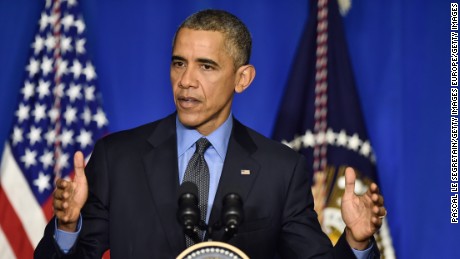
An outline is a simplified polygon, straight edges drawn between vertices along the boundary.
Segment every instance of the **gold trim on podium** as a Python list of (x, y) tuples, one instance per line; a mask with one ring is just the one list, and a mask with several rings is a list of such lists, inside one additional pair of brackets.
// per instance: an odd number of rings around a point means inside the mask
[(214, 241), (208, 241), (206, 242), (202, 242), (194, 245), (188, 248), (181, 253), (176, 259), (250, 259), (246, 254), (236, 247), (226, 243)]

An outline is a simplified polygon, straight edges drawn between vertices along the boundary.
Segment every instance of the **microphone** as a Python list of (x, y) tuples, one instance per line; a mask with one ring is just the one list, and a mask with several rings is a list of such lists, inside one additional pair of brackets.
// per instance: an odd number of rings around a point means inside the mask
[(177, 218), (179, 222), (182, 226), (186, 234), (192, 237), (196, 227), (199, 225), (200, 213), (198, 206), (198, 188), (194, 183), (190, 182), (183, 182), (179, 189), (179, 195), (178, 202), (179, 208), (177, 212)]
[(238, 230), (239, 225), (243, 222), (244, 216), (243, 209), (243, 205), (241, 197), (235, 193), (230, 193), (224, 196), (223, 205), (221, 215), (223, 224), (225, 227), (225, 235), (224, 239), (228, 240), (236, 234)]

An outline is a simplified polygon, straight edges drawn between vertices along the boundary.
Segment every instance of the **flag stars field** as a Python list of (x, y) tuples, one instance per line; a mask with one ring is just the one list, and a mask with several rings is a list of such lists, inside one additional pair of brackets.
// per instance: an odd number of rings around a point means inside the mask
[(71, 84), (69, 89), (68, 89), (66, 93), (69, 98), (71, 102), (75, 102), (76, 99), (80, 99), (82, 97), (81, 90), (81, 86), (77, 84)]
[(73, 15), (65, 15), (63, 19), (61, 19), (61, 24), (62, 24), (65, 31), (67, 32), (72, 25), (73, 27), (74, 22), (74, 18)]
[(85, 26), (84, 22), (80, 19), (79, 19), (75, 21), (74, 24), (74, 25), (77, 29), (78, 34), (80, 34), (85, 30)]
[(45, 150), (43, 154), (41, 155), (39, 159), (42, 164), (42, 165), (45, 170), (49, 168), (53, 165), (54, 161), (53, 156), (54, 158), (54, 156), (53, 152), (52, 152)]
[(88, 125), (92, 120), (92, 114), (89, 108), (85, 107), (83, 113), (82, 113), (80, 118), (83, 120), (85, 125)]
[(24, 164), (26, 168), (29, 168), (31, 166), (36, 164), (36, 160), (37, 152), (28, 148), (26, 148), (25, 153), (21, 158), (21, 160)]
[(29, 113), (30, 107), (25, 105), (21, 103), (19, 106), (19, 107), (15, 114), (18, 118), (18, 122), (20, 123), (29, 118)]
[(71, 68), (70, 67), (70, 72), (72, 72), (74, 76), (74, 79), (78, 79), (80, 76), (82, 72), (82, 68), (83, 70), (81, 63), (76, 59), (74, 59), (73, 62), (73, 64)]
[(18, 127), (14, 127), (12, 137), (12, 141), (14, 146), (23, 141), (23, 133), (22, 129)]
[(51, 83), (48, 81), (47, 81), (40, 79), (39, 82), (37, 90), (38, 94), (40, 99), (42, 99), (46, 96), (50, 95), (50, 88), (49, 90)]
[(57, 162), (58, 167), (62, 169), (70, 167), (69, 166), (69, 155), (68, 153), (64, 153), (60, 155)]
[(64, 116), (66, 123), (66, 125), (69, 125), (76, 121), (77, 118), (76, 113), (77, 115), (77, 110), (71, 106), (67, 106), (65, 113), (64, 111)]
[(88, 62), (87, 61), (86, 66), (83, 70), (83, 74), (85, 75), (87, 80), (90, 81), (96, 78), (96, 74), (94, 68), (90, 62)]
[(51, 146), (56, 140), (56, 133), (54, 129), (53, 128), (49, 128), (49, 129), (45, 135), (45, 138), (48, 146)]
[(79, 39), (78, 41), (77, 39), (76, 46), (76, 52), (79, 54), (84, 54), (86, 51), (85, 46), (86, 40), (84, 39)]
[(61, 50), (64, 55), (67, 52), (72, 50), (72, 44), (71, 46), (72, 40), (70, 37), (65, 37), (65, 36), (61, 38)]
[(41, 64), (41, 69), (44, 76), (46, 76), (52, 71), (53, 67), (53, 60), (45, 56)]
[(29, 63), (26, 68), (26, 69), (29, 73), (29, 77), (33, 77), (36, 73), (37, 74), (40, 68), (40, 62), (36, 60), (33, 58), (32, 57), (29, 61)]
[(26, 81), (23, 88), (21, 90), (22, 95), (23, 93), (24, 99), (25, 101), (29, 100), (34, 94), (35, 92), (34, 88), (35, 88), (34, 84), (29, 82), (30, 81)]
[(30, 131), (27, 135), (28, 138), (30, 142), (31, 147), (32, 146), (36, 143), (41, 141), (41, 132), (42, 132), (41, 128), (38, 128), (34, 126), (33, 125), (30, 129)]
[(49, 190), (51, 189), (50, 180), (50, 175), (45, 174), (42, 172), (40, 172), (38, 178), (33, 181), (33, 183), (36, 187), (37, 186), (39, 192), (42, 193), (43, 193), (43, 191), (48, 189)]
[(48, 15), (44, 12), (42, 12), (41, 15), (41, 17), (39, 21), (40, 31), (41, 31), (45, 30), (49, 23), (48, 20), (49, 20)]
[(109, 123), (106, 117), (104, 112), (100, 109), (98, 109), (97, 113), (93, 116), (93, 120), (97, 123), (97, 127), (100, 128), (101, 128)]
[(93, 144), (92, 141), (92, 133), (89, 131), (87, 131), (83, 129), (80, 132), (80, 134), (76, 139), (79, 144), (80, 142), (80, 146), (84, 148), (85, 148), (90, 145)]
[(54, 188), (52, 179), (57, 176), (69, 179), (73, 173), (72, 158), (75, 151), (80, 150), (88, 158), (96, 140), (107, 133), (108, 120), (101, 106), (101, 101), (96, 82), (97, 72), (87, 54), (84, 31), (85, 25), (76, 1), (55, 1), (47, 0), (37, 26), (37, 31), (30, 46), (29, 57), (25, 66), (24, 78), (17, 108), (15, 112), (9, 140), (5, 145), (0, 174), (2, 178), (0, 182), (0, 198), (8, 204), (4, 208), (20, 208), (20, 210), (1, 211), (0, 215), (15, 215), (18, 220), (13, 224), (8, 220), (8, 224), (0, 225), (0, 248), (0, 258), (5, 250), (17, 258), (33, 258), (33, 249), (38, 243), (52, 211), (51, 203), (47, 202), (51, 197)]
[(69, 61), (65, 60), (60, 59), (58, 67), (57, 74), (59, 76), (61, 76), (68, 73), (68, 62)]
[(46, 45), (47, 52), (49, 52), (53, 51), (55, 46), (56, 46), (56, 40), (52, 34), (50, 33), (48, 33), (45, 41), (45, 47)]
[(89, 86), (84, 88), (85, 95), (85, 99), (88, 101), (94, 101), (95, 99), (94, 93), (95, 91), (95, 87), (93, 86)]
[(51, 108), (48, 112), (48, 116), (50, 119), (50, 121), (54, 122), (58, 119), (59, 115), (59, 111), (55, 108)]
[(73, 139), (74, 134), (73, 130), (64, 129), (61, 135), (61, 138), (60, 138), (62, 146), (63, 146), (65, 149), (68, 145), (73, 144), (74, 140)]
[(44, 39), (38, 35), (35, 38), (35, 40), (33, 44), (32, 43), (32, 47), (34, 50), (34, 54), (36, 54), (40, 53), (40, 51), (44, 48), (45, 44)]
[(35, 106), (34, 111), (33, 109), (32, 114), (34, 117), (35, 123), (36, 123), (45, 118), (46, 118), (46, 105), (38, 103), (36, 103)]

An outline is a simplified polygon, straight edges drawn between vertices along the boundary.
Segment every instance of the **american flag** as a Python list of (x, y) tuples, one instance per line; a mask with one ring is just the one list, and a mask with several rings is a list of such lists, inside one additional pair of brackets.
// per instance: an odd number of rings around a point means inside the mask
[[(348, 54), (348, 50), (341, 17), (337, 0), (311, 0), (309, 20), (303, 34), (291, 72), (275, 126), (273, 138), (304, 154), (311, 165), (311, 177), (313, 182), (312, 191), (315, 203), (315, 209), (318, 213), (323, 230), (329, 236), (333, 243), (337, 241), (345, 227), (341, 214), (341, 198), (344, 192), (345, 179), (344, 172), (346, 167), (351, 166), (357, 171), (358, 176), (355, 187), (355, 192), (361, 194), (366, 192), (371, 182), (378, 182), (378, 176), (376, 168), (376, 158), (366, 130), (360, 104), (359, 97), (356, 91), (352, 67)], [(382, 227), (375, 237), (383, 258), (389, 259), (396, 258), (388, 225), (385, 217)], [(341, 6), (340, 11), (346, 11), (350, 6)]]
[(15, 113), (10, 137), (4, 147), (0, 170), (0, 258), (32, 258), (34, 249), (42, 237), (45, 226), (52, 216), (52, 195), (55, 177), (71, 177), (73, 170), (73, 154), (80, 149), (88, 159), (95, 140), (106, 134), (108, 121), (101, 107), (100, 94), (96, 86), (96, 77), (95, 69), (89, 58), (86, 47), (85, 24), (76, 0), (47, 0), (38, 25), (38, 29), (31, 47), (29, 59), (25, 69), (25, 79), (19, 95), (18, 107)]

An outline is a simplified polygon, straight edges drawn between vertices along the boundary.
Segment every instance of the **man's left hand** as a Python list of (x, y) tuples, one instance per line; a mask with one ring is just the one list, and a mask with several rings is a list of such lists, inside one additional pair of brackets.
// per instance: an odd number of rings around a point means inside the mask
[(354, 191), (355, 187), (356, 174), (354, 170), (350, 167), (345, 170), (345, 191), (343, 196), (341, 205), (342, 217), (346, 225), (346, 238), (350, 246), (355, 249), (362, 250), (366, 249), (369, 245), (370, 237), (381, 227), (383, 218), (386, 216), (387, 212), (384, 206), (384, 202), (383, 197), (380, 193), (378, 186), (374, 183), (371, 184), (367, 192), (363, 195), (356, 195)]

